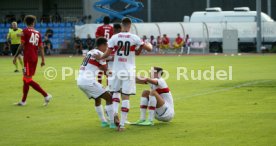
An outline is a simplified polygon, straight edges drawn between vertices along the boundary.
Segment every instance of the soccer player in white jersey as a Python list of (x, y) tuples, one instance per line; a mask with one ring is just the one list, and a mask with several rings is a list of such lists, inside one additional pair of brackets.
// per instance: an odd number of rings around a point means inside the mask
[[(107, 70), (106, 64), (106, 60), (98, 60), (93, 57), (94, 54), (103, 54), (107, 47), (107, 39), (103, 38), (98, 38), (96, 41), (97, 48), (92, 50), (88, 52), (82, 63), (79, 71), (79, 75), (77, 80), (77, 84), (80, 89), (86, 94), (89, 99), (95, 99), (95, 108), (98, 115), (101, 121), (101, 125), (102, 127), (106, 127), (109, 125), (110, 128), (116, 128), (114, 121), (119, 123), (119, 119), (118, 118), (114, 113), (112, 102), (112, 97), (104, 88), (101, 84), (97, 82), (96, 78), (100, 70), (105, 71)], [(101, 102), (101, 98), (105, 100), (106, 100), (106, 110), (108, 114), (110, 121), (110, 126), (108, 123), (104, 115), (103, 106), (102, 108)]]
[[(108, 90), (112, 89), (112, 70), (114, 59), (115, 50), (113, 50), (109, 57), (105, 60), (107, 60), (108, 73), (107, 71), (108, 77)], [(115, 115), (116, 114), (118, 114), (118, 110), (121, 96), (120, 92), (112, 92), (112, 98), (114, 110)], [(114, 30), (113, 34), (117, 34), (121, 32), (121, 25), (117, 23), (113, 25), (113, 30)]]
[(111, 54), (113, 49), (115, 49), (114, 61), (112, 71), (113, 76), (112, 87), (111, 92), (121, 92), (122, 96), (121, 117), (120, 123), (118, 127), (118, 131), (123, 131), (125, 127), (124, 127), (128, 112), (130, 107), (129, 100), (129, 96), (136, 94), (135, 67), (136, 69), (135, 62), (135, 54), (141, 52), (142, 48), (148, 51), (152, 51), (152, 45), (149, 43), (145, 43), (136, 35), (132, 34), (129, 32), (131, 28), (131, 23), (132, 23), (130, 19), (126, 17), (122, 20), (121, 24), (122, 28), (122, 32), (112, 36), (112, 37), (108, 42), (108, 49), (102, 56), (101, 54), (95, 55), (95, 58), (100, 59), (105, 59)]
[[(172, 120), (174, 116), (174, 107), (173, 98), (169, 88), (166, 82), (162, 77), (163, 71), (163, 69), (159, 67), (153, 67), (151, 70), (151, 78), (146, 78), (142, 79), (142, 77), (138, 77), (137, 79), (137, 83), (144, 84), (150, 83), (150, 90), (144, 90), (140, 101), (140, 119), (136, 122), (134, 124), (147, 126), (150, 125), (154, 125), (154, 116), (158, 121), (167, 122), (168, 122)], [(146, 119), (146, 113), (148, 107), (149, 112), (148, 119)]]

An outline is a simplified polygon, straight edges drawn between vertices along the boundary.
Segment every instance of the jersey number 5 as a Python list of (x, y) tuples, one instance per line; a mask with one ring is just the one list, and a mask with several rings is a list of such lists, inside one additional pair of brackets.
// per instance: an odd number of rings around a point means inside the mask
[(127, 41), (125, 43), (122, 41), (118, 41), (118, 45), (117, 43), (118, 47), (117, 54), (118, 56), (122, 56), (123, 55), (120, 51), (124, 48), (123, 52), (124, 50), (124, 56), (128, 56), (129, 55), (130, 47), (130, 43), (131, 42)]
[(34, 33), (33, 32), (30, 38), (29, 42), (35, 46), (38, 46), (39, 36), (38, 34)]
[(105, 28), (104, 37), (107, 39), (111, 38), (110, 37), (110, 30), (106, 29)]

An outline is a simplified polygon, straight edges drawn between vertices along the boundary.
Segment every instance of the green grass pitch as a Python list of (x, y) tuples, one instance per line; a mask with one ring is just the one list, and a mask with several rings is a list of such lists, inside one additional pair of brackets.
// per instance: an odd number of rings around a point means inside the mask
[[(144, 69), (149, 70), (151, 66), (160, 66), (169, 71), (170, 77), (167, 81), (174, 98), (176, 115), (172, 122), (166, 123), (155, 121), (155, 126), (150, 127), (128, 126), (125, 132), (119, 133), (108, 128), (101, 128), (100, 123), (94, 109), (94, 101), (89, 101), (86, 97), (77, 87), (74, 77), (67, 77), (66, 80), (61, 80), (61, 66), (70, 67), (77, 70), (82, 60), (82, 57), (46, 57), (46, 66), (42, 68), (38, 66), (34, 80), (38, 82), (45, 90), (53, 95), (53, 99), (48, 107), (42, 107), (43, 101), (42, 96), (30, 88), (26, 107), (17, 107), (12, 104), (20, 100), (22, 93), (22, 77), (21, 73), (13, 73), (12, 58), (0, 58), (1, 67), (0, 98), (0, 146), (21, 145), (62, 145), (66, 146), (71, 145), (118, 145), (122, 146), (143, 145), (154, 145), (175, 146), (186, 145), (231, 146), (235, 145), (244, 146), (267, 146), (276, 144), (276, 55), (270, 55), (216, 56), (209, 56), (142, 56), (136, 58), (137, 69)], [(204, 69), (202, 70), (210, 69), (210, 66), (215, 66), (215, 69), (222, 69), (227, 70), (229, 65), (233, 67), (233, 81), (226, 80), (224, 81), (217, 80), (213, 81), (176, 80), (176, 67), (186, 67), (193, 70)], [(139, 118), (139, 107), (140, 95), (143, 89), (149, 89), (148, 85), (137, 85), (137, 95), (131, 97), (131, 107), (128, 119), (133, 122)], [(48, 67), (55, 67), (58, 72), (57, 78), (51, 81), (47, 80), (43, 77), (43, 71)]]

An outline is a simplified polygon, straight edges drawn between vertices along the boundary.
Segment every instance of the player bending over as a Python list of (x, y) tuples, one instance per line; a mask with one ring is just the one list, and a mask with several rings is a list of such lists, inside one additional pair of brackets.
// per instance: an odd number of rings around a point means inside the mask
[(129, 100), (129, 96), (136, 94), (135, 68), (135, 52), (138, 50), (135, 48), (142, 48), (151, 51), (153, 47), (148, 43), (144, 43), (137, 35), (129, 33), (131, 26), (131, 22), (130, 18), (123, 18), (121, 24), (122, 28), (122, 32), (112, 36), (112, 37), (108, 42), (108, 50), (103, 54), (98, 54), (93, 56), (99, 60), (108, 58), (114, 49), (115, 50), (114, 61), (112, 69), (113, 80), (112, 83), (112, 87), (111, 92), (118, 92), (122, 93), (121, 119), (120, 124), (118, 127), (118, 131), (123, 131), (125, 123), (130, 106)]
[[(86, 94), (89, 99), (95, 99), (95, 108), (98, 115), (101, 121), (101, 126), (104, 127), (116, 128), (114, 121), (114, 119), (117, 123), (119, 121), (118, 116), (114, 116), (114, 112), (112, 102), (112, 97), (104, 88), (101, 84), (97, 82), (96, 77), (101, 70), (104, 71), (108, 70), (107, 69), (106, 62), (105, 60), (98, 60), (93, 57), (94, 54), (103, 54), (107, 47), (107, 39), (103, 38), (99, 38), (96, 40), (96, 44), (97, 48), (90, 51), (87, 54), (81, 65), (77, 82), (78, 87)], [(101, 98), (105, 100), (106, 100), (106, 111), (110, 121), (110, 126), (108, 123), (104, 115), (103, 106), (102, 108), (101, 102)]]
[[(159, 121), (168, 122), (172, 120), (174, 116), (174, 107), (173, 98), (169, 88), (165, 81), (162, 77), (163, 71), (163, 69), (159, 67), (153, 67), (151, 70), (151, 78), (141, 79), (137, 78), (137, 83), (144, 84), (150, 83), (151, 90), (144, 90), (142, 94), (142, 96), (140, 100), (140, 119), (136, 122), (134, 124), (147, 126), (150, 125), (154, 125), (153, 121), (154, 117)], [(146, 118), (146, 113), (147, 107), (149, 110), (149, 115), (147, 121)]]
[(16, 63), (16, 62), (17, 57), (23, 48), (24, 56), (23, 60), (24, 64), (24, 68), (23, 85), (23, 96), (21, 102), (15, 104), (19, 106), (23, 106), (26, 104), (27, 94), (28, 96), (29, 86), (30, 86), (38, 92), (42, 94), (44, 98), (45, 104), (44, 102), (45, 107), (49, 102), (52, 97), (51, 95), (46, 93), (40, 86), (39, 84), (35, 82), (32, 78), (33, 77), (35, 73), (38, 60), (38, 48), (40, 49), (42, 62), (41, 60), (41, 67), (45, 65), (44, 58), (44, 50), (43, 48), (41, 34), (36, 30), (34, 28), (36, 17), (32, 15), (26, 15), (24, 21), (28, 27), (23, 30), (23, 32), (21, 38), (21, 43), (18, 48), (12, 63)]

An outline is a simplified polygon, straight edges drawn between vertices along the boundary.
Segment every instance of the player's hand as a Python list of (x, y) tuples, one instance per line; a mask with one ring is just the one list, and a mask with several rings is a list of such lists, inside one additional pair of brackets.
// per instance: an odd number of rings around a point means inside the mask
[(13, 62), (13, 64), (16, 64), (16, 57), (14, 57)]
[(43, 60), (41, 63), (41, 67), (45, 66), (45, 62)]

